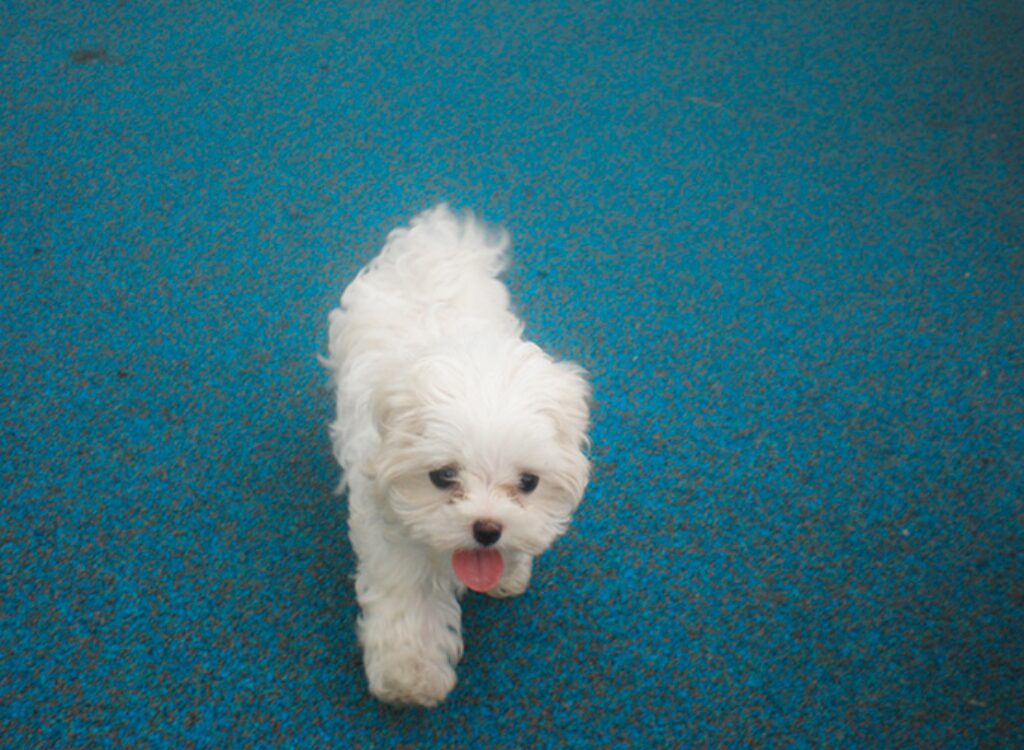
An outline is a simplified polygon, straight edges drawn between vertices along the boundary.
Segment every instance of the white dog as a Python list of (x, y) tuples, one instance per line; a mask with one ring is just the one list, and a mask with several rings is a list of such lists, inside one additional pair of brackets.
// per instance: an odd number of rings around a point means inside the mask
[(443, 700), (456, 684), (455, 667), (462, 654), (460, 597), (466, 588), (500, 597), (522, 594), (528, 584), (533, 560), (565, 530), (588, 482), (589, 463), (586, 457), (589, 389), (578, 366), (553, 361), (537, 345), (522, 340), (522, 325), (510, 311), (507, 289), (495, 276), (503, 269), (507, 235), (490, 233), (471, 217), (457, 217), (443, 204), (414, 218), (409, 227), (392, 230), (381, 253), (351, 283), (330, 318), (328, 364), (336, 386), (337, 417), (331, 428), (334, 454), (342, 467), (349, 494), (350, 536), (358, 561), (355, 590), (361, 610), (358, 630), (370, 692), (383, 701), (431, 706)]

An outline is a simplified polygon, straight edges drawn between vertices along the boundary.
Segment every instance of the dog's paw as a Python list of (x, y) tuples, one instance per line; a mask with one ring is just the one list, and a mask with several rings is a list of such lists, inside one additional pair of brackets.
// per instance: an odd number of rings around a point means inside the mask
[(533, 558), (524, 554), (513, 556), (507, 561), (504, 573), (498, 585), (486, 593), (495, 598), (506, 598), (518, 596), (524, 593), (528, 587), (531, 578)]
[(456, 685), (456, 672), (448, 663), (428, 658), (418, 654), (408, 654), (403, 657), (393, 654), (379, 660), (369, 660), (367, 664), (367, 675), (370, 693), (382, 701), (393, 704), (432, 707), (442, 702)]

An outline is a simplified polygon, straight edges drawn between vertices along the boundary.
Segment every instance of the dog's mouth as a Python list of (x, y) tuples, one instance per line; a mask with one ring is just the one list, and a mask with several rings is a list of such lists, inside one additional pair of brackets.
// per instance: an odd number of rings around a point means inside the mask
[(470, 589), (477, 592), (485, 592), (495, 587), (501, 579), (504, 569), (504, 561), (500, 552), (493, 549), (473, 549), (469, 550), (457, 550), (452, 557), (452, 564), (456, 577)]

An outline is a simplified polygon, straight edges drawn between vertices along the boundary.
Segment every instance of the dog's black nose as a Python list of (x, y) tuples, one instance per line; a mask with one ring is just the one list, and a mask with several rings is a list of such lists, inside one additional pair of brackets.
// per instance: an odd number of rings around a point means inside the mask
[(489, 546), (495, 544), (500, 538), (502, 531), (502, 526), (494, 521), (486, 520), (481, 520), (474, 523), (472, 528), (474, 537), (477, 542), (484, 546)]

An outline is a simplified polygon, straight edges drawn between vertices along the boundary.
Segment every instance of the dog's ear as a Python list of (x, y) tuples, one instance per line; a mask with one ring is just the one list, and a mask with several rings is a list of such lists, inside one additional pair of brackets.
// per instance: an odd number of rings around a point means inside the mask
[(439, 356), (423, 358), (415, 363), (399, 378), (394, 378), (385, 384), (380, 385), (374, 394), (373, 412), (376, 428), (383, 439), (411, 439), (422, 437), (426, 428), (425, 410), (436, 404), (457, 401), (461, 394), (459, 388), (461, 374), (458, 365)]
[(396, 434), (409, 431), (415, 426), (410, 424), (412, 415), (415, 409), (415, 399), (412, 393), (406, 388), (401, 387), (398, 383), (393, 383), (388, 386), (380, 386), (373, 395), (372, 413), (377, 430), (382, 440), (386, 440)]
[(422, 453), (422, 444), (428, 428), (428, 416), (432, 407), (438, 404), (458, 400), (458, 367), (442, 357), (429, 357), (416, 362), (400, 378), (393, 378), (379, 385), (373, 393), (371, 412), (380, 440), (380, 449), (370, 461), (369, 468), (375, 475), (387, 475), (407, 469)]
[(585, 451), (589, 446), (587, 434), (590, 410), (591, 390), (585, 376), (585, 371), (579, 366), (569, 362), (556, 362), (555, 366), (557, 374), (553, 381), (551, 395), (556, 406), (551, 412), (556, 424), (560, 438), (577, 450)]
[(583, 369), (572, 363), (558, 362), (554, 364), (555, 374), (550, 383), (548, 415), (554, 422), (561, 449), (558, 474), (561, 482), (572, 495), (576, 503), (580, 501), (589, 478), (589, 452), (590, 442), (588, 437), (591, 391)]
[(379, 437), (379, 446), (375, 455), (370, 458), (366, 470), (373, 476), (389, 473), (391, 461), (387, 457), (401, 455), (404, 449), (414, 442), (417, 436), (423, 433), (422, 417), (418, 413), (418, 402), (413, 392), (408, 388), (408, 384), (401, 381), (393, 381), (376, 389), (371, 396), (371, 411), (373, 422)]

